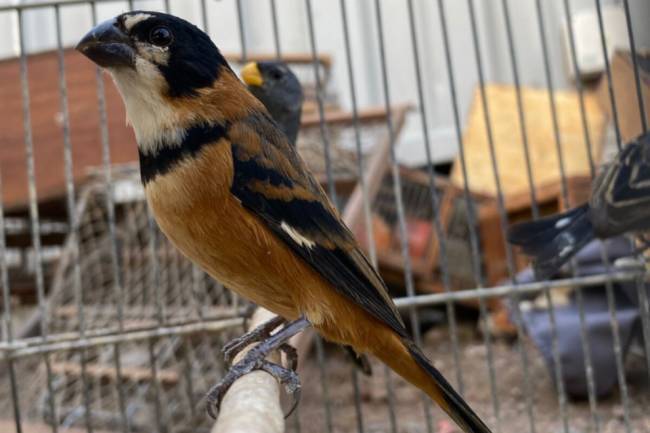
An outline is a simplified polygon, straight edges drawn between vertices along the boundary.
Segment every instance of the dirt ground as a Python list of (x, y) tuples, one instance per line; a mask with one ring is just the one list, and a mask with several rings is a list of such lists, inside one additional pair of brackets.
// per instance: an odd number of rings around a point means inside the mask
[[(471, 324), (463, 324), (459, 331), (460, 347), (459, 355), (465, 398), (496, 432), (517, 433), (532, 431), (527, 402), (524, 391), (521, 357), (516, 345), (505, 341), (492, 341), (497, 402), (492, 402), (487, 360), (488, 354), (482, 339)], [(455, 433), (459, 431), (440, 410), (435, 407), (411, 386), (394, 374), (387, 375), (384, 367), (373, 359), (373, 377), (358, 376), (361, 401), (361, 421), (366, 433), (396, 432), (401, 433), (427, 433), (425, 406), (430, 413), (433, 431), (443, 433)], [(307, 360), (301, 370), (303, 393), (299, 409), (300, 431), (304, 433), (338, 432), (343, 433), (359, 431), (355, 405), (352, 366), (345, 353), (338, 348), (326, 346), (327, 360), (324, 373), (320, 370), (315, 356)], [(528, 341), (524, 345), (529, 359), (530, 401), (535, 433), (565, 433), (564, 420), (569, 424), (568, 433), (612, 433), (625, 431), (624, 410), (619, 392), (597, 402), (597, 430), (587, 402), (568, 401), (566, 415), (562, 416), (558, 402), (558, 395), (548, 371), (536, 349)], [(631, 355), (628, 359), (626, 369), (629, 398), (629, 415), (633, 432), (650, 432), (650, 388), (642, 357)], [(424, 335), (424, 349), (452, 384), (456, 384), (456, 375), (448, 329), (435, 328)], [(322, 383), (326, 383), (329, 405), (324, 404)], [(296, 431), (296, 419), (294, 415), (287, 421), (292, 431)], [(391, 422), (390, 402), (394, 407), (394, 423)], [(394, 390), (394, 394), (387, 392), (387, 386)], [(495, 414), (498, 407), (499, 423)]]

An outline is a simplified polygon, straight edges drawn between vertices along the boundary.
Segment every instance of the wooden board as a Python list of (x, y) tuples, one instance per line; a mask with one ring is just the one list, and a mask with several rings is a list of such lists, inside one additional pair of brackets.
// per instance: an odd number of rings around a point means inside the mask
[[(21, 423), (21, 428), (23, 433), (52, 433), (52, 426), (43, 423), (30, 421), (25, 421)], [(14, 420), (8, 420), (0, 420), (0, 432), (5, 433), (16, 433), (16, 428)], [(59, 426), (59, 432), (64, 433), (84, 433), (88, 431), (84, 428), (63, 428)], [(104, 430), (100, 431), (98, 430), (94, 430), (95, 433), (108, 433)]]
[[(524, 150), (518, 118), (515, 90), (513, 86), (492, 84), (485, 87), (491, 119), (495, 151), (499, 169), (501, 186), (507, 205), (508, 197), (514, 194), (526, 193), (529, 189)], [(533, 177), (535, 185), (549, 184), (560, 180), (560, 173), (548, 92), (544, 90), (524, 88), (522, 93)], [(465, 154), (467, 165), (469, 187), (472, 192), (495, 196), (497, 192), (492, 166), (480, 93), (477, 88), (474, 96), (464, 135)], [(587, 147), (583, 133), (578, 94), (572, 91), (557, 91), (555, 95), (559, 128), (566, 176), (588, 176), (590, 171)], [(591, 92), (584, 92), (585, 106), (593, 156), (596, 164), (600, 161), (607, 117), (600, 107), (597, 95)], [(453, 183), (462, 187), (464, 183), (459, 157), (456, 159), (451, 178)]]
[[(617, 51), (611, 62), (611, 71), (618, 119), (622, 140), (627, 142), (637, 137), (642, 131), (641, 117), (632, 59), (629, 51)], [(647, 121), (650, 123), (650, 50), (638, 55), (640, 85), (643, 98)], [(603, 75), (598, 91), (602, 107), (613, 119), (613, 114), (607, 77)]]
[[(122, 380), (138, 383), (143, 382), (153, 382), (154, 378), (153, 373), (151, 368), (143, 367), (127, 366), (122, 368), (121, 375)], [(91, 363), (86, 366), (86, 375), (96, 380), (103, 380), (113, 382), (117, 381), (117, 375), (113, 365), (106, 365)], [(80, 377), (82, 373), (81, 367), (78, 363), (68, 362), (54, 362), (51, 367), (54, 374), (73, 376)], [(156, 374), (157, 380), (165, 386), (175, 386), (179, 381), (179, 376), (176, 371), (169, 369), (157, 369)]]

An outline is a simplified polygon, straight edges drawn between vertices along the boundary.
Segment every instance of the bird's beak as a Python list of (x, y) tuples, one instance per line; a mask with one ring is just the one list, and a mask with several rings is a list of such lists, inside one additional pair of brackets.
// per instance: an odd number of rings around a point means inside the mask
[(114, 18), (101, 23), (89, 31), (76, 46), (76, 50), (80, 52), (101, 67), (133, 67), (135, 62), (135, 53), (130, 38), (120, 28), (115, 18)]
[(245, 65), (241, 71), (241, 76), (243, 80), (248, 86), (257, 87), (262, 86), (264, 82), (263, 78), (259, 69), (257, 62), (250, 62)]

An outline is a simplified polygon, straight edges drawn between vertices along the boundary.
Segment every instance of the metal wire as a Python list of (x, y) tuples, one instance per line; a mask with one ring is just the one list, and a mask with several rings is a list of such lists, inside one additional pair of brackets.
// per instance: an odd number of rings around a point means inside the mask
[(271, 14), (273, 34), (273, 38), (276, 56), (278, 60), (281, 58), (281, 52), (282, 52), (281, 48), (280, 35), (278, 21), (277, 7), (276, 0), (270, 0)]
[[(411, 259), (409, 251), (404, 203), (402, 195), (402, 185), (400, 173), (395, 147), (397, 140), (393, 123), (386, 54), (385, 49), (384, 32), (380, 0), (375, 0), (375, 14), (378, 40), (383, 94), (386, 113), (386, 125), (390, 139), (390, 156), (391, 174), (397, 214), (398, 231), (401, 247), (401, 253), (404, 263), (404, 278), (407, 295), (411, 298), (415, 296), (414, 280)], [(420, 323), (417, 309), (409, 308), (409, 315), (415, 344), (421, 345)], [(421, 398), (424, 407), (427, 431), (432, 432), (432, 424), (430, 410), (430, 404), (422, 393)], [(387, 376), (389, 387), (389, 408), (395, 404), (390, 402), (392, 398), (390, 374), (386, 367)], [(397, 428), (396, 418), (393, 411), (391, 410), (391, 426), (395, 432)]]
[[(565, 166), (558, 120), (557, 109), (555, 97), (555, 89), (550, 66), (550, 57), (547, 44), (546, 28), (541, 1), (536, 0), (536, 11), (543, 57), (546, 82), (548, 90), (552, 122), (559, 168), (561, 175), (561, 187), (563, 198), (568, 204), (568, 188), (566, 184)], [(577, 288), (576, 293), (579, 316), (582, 348), (585, 361), (585, 369), (592, 422), (597, 432), (599, 428), (599, 421), (597, 415), (597, 405), (595, 389), (595, 383), (591, 358), (591, 351), (587, 331), (583, 295), (581, 288)], [(549, 318), (551, 325), (553, 353), (556, 370), (556, 386), (558, 390), (561, 412), (566, 413), (565, 405), (567, 400), (563, 380), (563, 370), (559, 356), (557, 338), (557, 327), (555, 311), (551, 298), (550, 291), (546, 290), (545, 297), (549, 307)], [(578, 90), (583, 132), (589, 158), (591, 178), (595, 177), (594, 169), (590, 151), (591, 147), (589, 133), (583, 108), (584, 106), (582, 90)], [(575, 77), (579, 76), (573, 37), (572, 25), (567, 23)], [(568, 22), (571, 18), (567, 7), (565, 7), (565, 18)], [(568, 423), (566, 416), (563, 416), (564, 429), (566, 432)]]
[[(2, 173), (0, 170), (0, 275), (2, 286), (2, 302), (3, 306), (2, 317), (2, 340), (9, 344), (13, 343), (14, 337), (11, 308), (11, 303), (8, 268), (7, 264), (4, 209), (3, 202)], [(22, 433), (22, 419), (14, 361), (6, 356), (5, 359), (10, 382), (10, 390), (12, 402), (13, 415), (16, 431), (16, 433)]]
[(325, 112), (324, 91), (322, 87), (322, 82), (320, 74), (320, 64), (318, 58), (318, 51), (316, 41), (311, 0), (305, 0), (306, 12), (308, 27), (309, 42), (316, 89), (316, 97), (318, 109), (320, 132), (324, 150), (324, 155), (327, 178), (328, 191), (330, 198), (336, 207), (339, 205), (337, 195), (336, 188), (332, 174), (332, 166), (330, 150), (330, 141), (329, 132), (325, 122)]
[[(426, 160), (427, 172), (429, 179), (429, 187), (432, 198), (431, 202), (434, 227), (439, 246), (441, 277), (445, 293), (451, 293), (451, 283), (449, 273), (449, 267), (447, 259), (447, 240), (443, 229), (439, 211), (440, 203), (435, 177), (434, 165), (429, 134), (428, 120), (422, 82), (421, 64), (417, 38), (417, 32), (415, 24), (413, 1), (409, 0), (407, 4), (408, 6), (409, 24), (415, 71), (418, 100)], [(454, 303), (450, 300), (446, 304), (454, 362), (456, 369), (456, 378), (459, 391), (462, 395), (464, 387), (460, 365), (459, 345), (457, 335), (456, 315)]]
[[(79, 225), (76, 211), (75, 192), (73, 172), (72, 147), (70, 132), (70, 128), (64, 56), (61, 29), (60, 7), (56, 5), (55, 10), (55, 22), (57, 45), (59, 73), (59, 88), (61, 109), (63, 125), (64, 151), (64, 169), (66, 188), (68, 220), (72, 242), (71, 255), (73, 266), (76, 306), (78, 310), (78, 325), (80, 338), (85, 338), (86, 327), (79, 253), (78, 243), (79, 233)], [(79, 353), (82, 386), (84, 399), (84, 412), (86, 428), (89, 433), (93, 432), (91, 401), (87, 373), (87, 353), (82, 349)]]
[[(637, 99), (641, 124), (643, 133), (648, 133), (648, 128), (645, 103), (641, 85), (636, 43), (634, 35), (634, 30), (632, 26), (631, 13), (628, 0), (623, 1), (624, 6), (628, 36), (630, 46)], [(641, 311), (641, 315), (648, 376), (650, 381), (650, 304), (647, 293), (643, 287), (642, 280), (637, 285), (638, 289), (639, 303)]]
[[(42, 258), (41, 238), (35, 175), (33, 141), (32, 132), (27, 57), (23, 34), (24, 24), (24, 13), (19, 9), (18, 14), (18, 21), (20, 40), (20, 69), (21, 93), (23, 109), (23, 124), (28, 184), (29, 206), (32, 246), (34, 251), (35, 271), (35, 280), (40, 318), (40, 332), (42, 337), (46, 339), (49, 332), (47, 322), (48, 312), (45, 293)], [(43, 360), (46, 368), (49, 410), (53, 420), (57, 419), (56, 405), (54, 399), (54, 386), (49, 355), (44, 355)], [(52, 423), (52, 432), (56, 433), (59, 429), (57, 423)]]
[[(608, 306), (610, 314), (610, 320), (613, 337), (613, 346), (616, 363), (618, 380), (623, 406), (625, 427), (627, 432), (631, 432), (629, 401), (628, 391), (625, 376), (622, 355), (621, 340), (617, 317), (615, 300), (612, 281), (606, 283), (606, 291)], [(608, 91), (611, 107), (614, 127), (616, 138), (616, 145), (619, 151), (622, 149), (622, 141), (618, 114), (616, 100), (614, 92), (610, 63), (600, 1), (595, 0), (595, 4), (598, 22), (602, 52), (605, 66), (605, 75), (607, 79)], [(606, 252), (603, 248), (602, 253), (603, 260), (609, 271), (610, 262)], [(642, 286), (640, 291), (645, 290)]]
[[(372, 229), (372, 217), (368, 190), (364, 174), (363, 153), (361, 139), (361, 134), (358, 116), (358, 105), (357, 100), (355, 76), (352, 63), (352, 55), (350, 43), (349, 27), (345, 0), (340, 0), (340, 4), (342, 28), (344, 42), (348, 82), (351, 100), (352, 119), (354, 134), (354, 140), (357, 159), (357, 165), (359, 184), (362, 190), (363, 206), (363, 211), (365, 223), (367, 243), (371, 262), (373, 267), (377, 268), (377, 257), (375, 241)], [(359, 391), (359, 374), (356, 367), (352, 366), (352, 378), (355, 396), (355, 408), (358, 433), (364, 433), (364, 429), (363, 412), (361, 407)], [(279, 42), (276, 49), (279, 54)], [(275, 0), (272, 0), (273, 5), (275, 6)]]
[[(100, 126), (100, 133), (102, 148), (102, 161), (105, 185), (105, 195), (110, 245), (110, 254), (116, 306), (117, 324), (120, 332), (124, 332), (124, 291), (121, 282), (121, 276), (118, 258), (118, 249), (116, 232), (115, 209), (113, 201), (112, 180), (112, 174), (105, 94), (104, 83), (101, 69), (96, 66), (97, 97)], [(122, 367), (120, 346), (117, 341), (113, 348), (114, 367), (117, 379), (115, 383), (121, 419), (121, 425), (123, 433), (130, 433), (130, 428), (126, 408), (126, 399), (122, 377)], [(94, 26), (98, 21), (96, 2), (91, 2), (91, 15)]]

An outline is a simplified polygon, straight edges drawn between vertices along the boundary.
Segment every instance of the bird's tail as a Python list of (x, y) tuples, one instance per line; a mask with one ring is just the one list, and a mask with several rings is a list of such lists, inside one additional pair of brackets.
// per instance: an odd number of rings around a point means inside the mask
[(525, 254), (532, 257), (536, 276), (539, 279), (549, 279), (564, 264), (589, 242), (595, 237), (593, 226), (590, 220), (588, 203), (566, 212), (533, 221), (516, 224), (509, 228), (507, 236), (509, 242), (520, 247)]
[[(456, 391), (452, 387), (443, 376), (432, 364), (416, 345), (410, 342), (405, 342), (392, 333), (391, 338), (385, 339), (382, 343), (383, 348), (374, 354), (398, 374), (426, 393), (432, 399), (462, 428), (465, 433), (491, 433), (491, 431)], [(393, 346), (388, 349), (387, 345)]]

